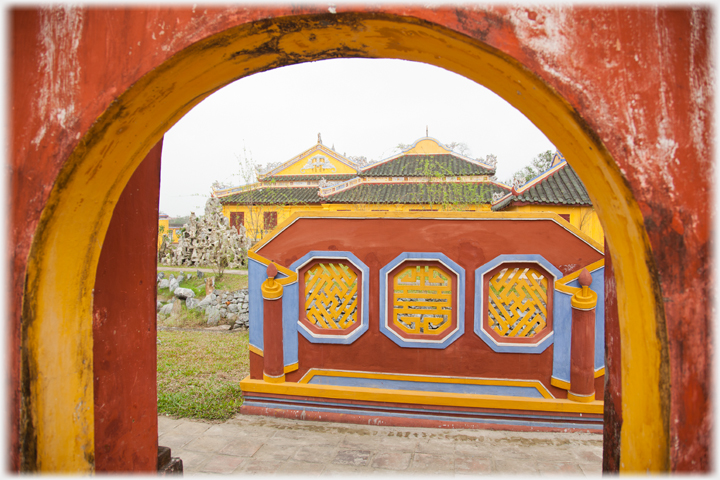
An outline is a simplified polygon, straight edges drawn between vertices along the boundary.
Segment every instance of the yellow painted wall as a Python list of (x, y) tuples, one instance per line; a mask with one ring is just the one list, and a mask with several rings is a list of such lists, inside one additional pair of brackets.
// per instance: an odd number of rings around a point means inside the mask
[(435, 140), (429, 139), (422, 139), (417, 142), (411, 149), (402, 154), (447, 154), (452, 152), (440, 146)]
[[(323, 204), (319, 205), (291, 205), (287, 206), (269, 205), (253, 206), (223, 205), (223, 214), (230, 219), (230, 212), (244, 212), (244, 225), (250, 236), (258, 240), (268, 233), (264, 228), (264, 212), (277, 212), (277, 223), (279, 224), (296, 212), (308, 211), (357, 212), (370, 212), (451, 211), (468, 211), (487, 212), (491, 211), (490, 205), (484, 204), (454, 207), (440, 204)], [(521, 212), (525, 213), (540, 212), (548, 212), (570, 215), (570, 223), (599, 243), (604, 246), (604, 233), (596, 213), (593, 207), (565, 206), (551, 206), (525, 205), (523, 206), (511, 206), (502, 211), (507, 212)], [(160, 220), (158, 225), (165, 225), (165, 232), (169, 231), (168, 220)], [(160, 233), (158, 239), (158, 246), (161, 241)], [(177, 242), (177, 236), (173, 236), (173, 240)]]
[(244, 225), (251, 237), (259, 240), (270, 231), (264, 231), (264, 212), (277, 212), (277, 223), (279, 224), (296, 212), (317, 211), (323, 211), (340, 212), (344, 211), (357, 212), (404, 212), (429, 210), (444, 211), (490, 211), (490, 205), (484, 204), (458, 208), (449, 207), (438, 204), (431, 205), (427, 204), (323, 204), (319, 205), (299, 205), (281, 206), (275, 205), (259, 206), (223, 205), (223, 214), (230, 219), (230, 212), (244, 212)]
[(223, 214), (229, 219), (232, 212), (244, 212), (244, 227), (246, 228), (248, 236), (256, 241), (269, 232), (264, 230), (264, 212), (277, 212), (277, 224), (279, 224), (295, 212), (304, 211), (319, 211), (323, 210), (323, 205), (299, 205), (295, 206), (263, 205), (248, 206), (236, 205), (223, 205)]
[(560, 214), (570, 214), (570, 223), (599, 243), (604, 246), (604, 232), (601, 226), (597, 213), (593, 207), (579, 206), (560, 206), (526, 205), (520, 206), (511, 206), (504, 209), (505, 212), (550, 212)]
[(158, 226), (158, 247), (159, 247), (162, 241), (162, 235), (168, 233), (169, 227), (169, 218), (165, 218), (163, 219), (159, 219)]
[[(317, 148), (301, 158), (296, 162), (286, 168), (275, 174), (272, 176), (293, 175), (314, 175), (325, 174), (329, 175), (342, 174), (357, 174), (357, 171), (351, 167), (337, 160), (327, 153)], [(303, 171), (309, 160), (316, 156), (323, 156), (328, 162), (334, 166), (334, 169), (325, 169), (307, 170)]]

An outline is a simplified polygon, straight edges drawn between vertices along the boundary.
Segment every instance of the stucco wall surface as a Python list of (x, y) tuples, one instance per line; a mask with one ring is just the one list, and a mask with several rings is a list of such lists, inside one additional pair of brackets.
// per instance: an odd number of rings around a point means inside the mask
[(114, 211), (99, 261), (94, 293), (93, 312), (93, 368), (95, 443), (95, 472), (121, 472), (154, 473), (157, 469), (158, 426), (157, 422), (156, 271), (155, 219), (158, 214), (159, 188), (162, 141), (153, 148), (129, 181)]

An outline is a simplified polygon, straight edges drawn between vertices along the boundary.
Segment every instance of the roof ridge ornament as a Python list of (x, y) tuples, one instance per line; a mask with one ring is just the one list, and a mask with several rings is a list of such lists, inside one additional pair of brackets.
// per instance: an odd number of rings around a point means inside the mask
[(322, 133), (318, 133), (318, 138), (317, 143), (321, 145), (322, 145), (321, 134)]

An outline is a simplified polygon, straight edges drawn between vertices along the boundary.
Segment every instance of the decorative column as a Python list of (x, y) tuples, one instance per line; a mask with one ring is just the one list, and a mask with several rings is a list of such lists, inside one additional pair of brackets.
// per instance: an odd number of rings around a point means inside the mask
[(597, 303), (597, 294), (589, 289), (593, 279), (587, 269), (583, 269), (578, 279), (581, 289), (571, 298), (572, 312), (571, 357), (570, 388), (568, 395), (568, 399), (579, 402), (590, 402), (595, 400), (594, 377), (595, 314), (595, 310)]
[(277, 267), (272, 262), (268, 265), (267, 272), (268, 278), (263, 282), (261, 289), (263, 300), (263, 358), (264, 362), (263, 375), (264, 381), (272, 383), (281, 383), (285, 381), (283, 347), (282, 312), (282, 304), (283, 286), (275, 278), (278, 273)]

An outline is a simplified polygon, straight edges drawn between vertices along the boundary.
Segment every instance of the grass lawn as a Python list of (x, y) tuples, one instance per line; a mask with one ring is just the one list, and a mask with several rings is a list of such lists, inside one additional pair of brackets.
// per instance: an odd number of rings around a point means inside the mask
[(182, 331), (157, 331), (160, 342), (157, 346), (158, 357), (157, 362), (158, 414), (166, 414), (179, 417), (212, 420), (227, 420), (239, 411), (242, 401), (239, 381), (249, 374), (248, 332), (230, 333)]

